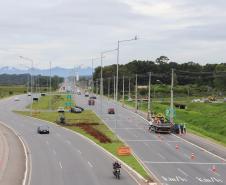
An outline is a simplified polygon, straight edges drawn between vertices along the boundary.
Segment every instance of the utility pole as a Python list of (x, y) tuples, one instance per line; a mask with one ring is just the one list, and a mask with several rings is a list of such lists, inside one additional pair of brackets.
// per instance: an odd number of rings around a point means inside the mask
[(98, 80), (96, 80), (96, 93), (98, 96)]
[(148, 90), (148, 113), (147, 120), (150, 120), (151, 112), (151, 72), (149, 72), (149, 83), (148, 87), (149, 85)]
[(124, 86), (125, 88), (124, 83), (124, 74), (123, 77), (123, 108), (124, 106)]
[(135, 94), (135, 112), (137, 112), (138, 108), (138, 103), (137, 90), (138, 89), (137, 84), (137, 73), (136, 76), (136, 81)]
[(108, 78), (108, 100), (109, 102), (110, 90), (110, 78)]
[(115, 82), (115, 75), (114, 78), (114, 101), (116, 101), (115, 91), (116, 93), (115, 89), (115, 85), (116, 87)]
[(129, 77), (129, 94), (128, 98), (131, 99), (131, 94), (130, 87), (131, 89), (130, 85), (130, 81), (131, 79)]
[(170, 123), (174, 124), (172, 123), (174, 123), (174, 118), (173, 120), (174, 114), (174, 110), (173, 97), (173, 93), (174, 79), (174, 69), (172, 69), (171, 80), (171, 95), (170, 110)]
[(93, 61), (94, 59), (92, 57), (92, 88), (91, 86), (92, 90), (92, 95), (94, 93), (93, 90), (94, 90), (94, 86), (93, 75)]
[(49, 103), (49, 107), (50, 111), (52, 107), (51, 104), (52, 97), (51, 94), (51, 88), (52, 90), (51, 83), (51, 74), (52, 76), (51, 72), (52, 74), (51, 67), (51, 62), (49, 62), (50, 67), (50, 71), (48, 72), (50, 72), (49, 85), (49, 97), (50, 95)]

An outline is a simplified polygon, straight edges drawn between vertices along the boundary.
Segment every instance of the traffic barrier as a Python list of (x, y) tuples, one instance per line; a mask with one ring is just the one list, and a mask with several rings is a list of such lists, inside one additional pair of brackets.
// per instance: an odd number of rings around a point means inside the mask
[(129, 147), (124, 147), (126, 146), (122, 147), (119, 147), (117, 151), (118, 155), (122, 156), (126, 156), (131, 155), (132, 151), (131, 153), (131, 148)]
[(195, 156), (193, 152), (191, 155), (191, 159), (194, 160), (195, 158)]

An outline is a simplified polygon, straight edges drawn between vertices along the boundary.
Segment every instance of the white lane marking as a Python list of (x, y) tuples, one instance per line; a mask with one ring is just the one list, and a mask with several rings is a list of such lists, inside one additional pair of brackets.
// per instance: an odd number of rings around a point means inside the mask
[(199, 165), (224, 165), (222, 166), (226, 165), (226, 163), (210, 163), (196, 162), (177, 162), (179, 161), (172, 162), (174, 161), (170, 162), (168, 162), (158, 161), (160, 162), (156, 161), (143, 161), (144, 163), (151, 164), (184, 164)]
[(88, 164), (92, 169), (93, 166), (88, 160)]
[(59, 165), (62, 170), (62, 164), (63, 163), (59, 162)]
[(188, 174), (179, 168), (176, 169), (184, 175), (188, 177)]
[(79, 150), (76, 151), (81, 155), (83, 153)]
[(149, 147), (149, 145), (145, 142), (144, 144)]
[(158, 157), (159, 155), (162, 159), (166, 159), (164, 156), (159, 153), (158, 152)]
[(53, 148), (53, 154), (56, 155), (56, 152)]
[(171, 147), (172, 146), (168, 143), (170, 142), (166, 142), (166, 146), (167, 145)]

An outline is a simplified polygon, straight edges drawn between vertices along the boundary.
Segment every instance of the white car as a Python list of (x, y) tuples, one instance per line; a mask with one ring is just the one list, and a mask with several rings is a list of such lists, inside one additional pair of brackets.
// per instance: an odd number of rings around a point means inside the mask
[(64, 107), (58, 107), (57, 112), (62, 113), (64, 113), (65, 112)]
[(31, 92), (27, 92), (29, 93), (26, 95), (31, 96)]
[(14, 101), (20, 101), (20, 100), (17, 96), (16, 98), (15, 96)]

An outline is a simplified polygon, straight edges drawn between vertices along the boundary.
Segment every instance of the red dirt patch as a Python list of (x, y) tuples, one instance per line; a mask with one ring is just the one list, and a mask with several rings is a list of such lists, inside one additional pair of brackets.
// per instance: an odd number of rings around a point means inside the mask
[(73, 124), (69, 126), (76, 126), (82, 129), (87, 133), (94, 137), (102, 143), (110, 143), (112, 142), (110, 138), (109, 138), (104, 134), (93, 127), (94, 126), (99, 124), (93, 123), (95, 124), (79, 123), (77, 124)]

